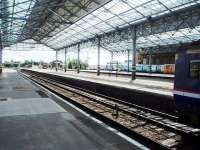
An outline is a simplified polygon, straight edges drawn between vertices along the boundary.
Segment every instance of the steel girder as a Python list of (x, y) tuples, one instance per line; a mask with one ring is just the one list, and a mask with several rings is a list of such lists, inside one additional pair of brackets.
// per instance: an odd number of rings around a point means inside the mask
[(1, 0), (0, 3), (1, 7), (0, 14), (1, 27), (2, 33), (2, 43), (3, 47), (4, 47), (8, 46), (17, 42), (19, 36), (21, 36), (21, 30), (30, 12), (30, 4), (32, 0)]
[(6, 0), (1, 0), (0, 5), (0, 37), (1, 35), (0, 40), (1, 40), (0, 43), (1, 49), (0, 47), (1, 51), (3, 46), (3, 41), (4, 41), (8, 40), (6, 36), (2, 36), (5, 35), (7, 35), (9, 31), (8, 30), (7, 25), (8, 27), (8, 23), (7, 18), (9, 13), (8, 10), (8, 1)]

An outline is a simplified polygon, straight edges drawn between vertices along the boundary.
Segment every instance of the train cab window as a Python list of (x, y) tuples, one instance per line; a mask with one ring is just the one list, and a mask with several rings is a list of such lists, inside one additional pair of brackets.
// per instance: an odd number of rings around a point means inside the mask
[(190, 63), (190, 78), (195, 79), (200, 79), (200, 60), (191, 60)]

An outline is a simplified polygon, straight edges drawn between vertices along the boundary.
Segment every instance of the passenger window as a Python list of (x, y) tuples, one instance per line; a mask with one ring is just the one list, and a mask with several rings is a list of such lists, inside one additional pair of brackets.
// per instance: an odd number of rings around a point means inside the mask
[(191, 60), (190, 63), (190, 78), (195, 79), (200, 79), (200, 60)]

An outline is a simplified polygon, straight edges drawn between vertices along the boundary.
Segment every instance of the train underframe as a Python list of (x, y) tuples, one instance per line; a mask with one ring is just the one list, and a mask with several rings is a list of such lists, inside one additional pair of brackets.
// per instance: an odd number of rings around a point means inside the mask
[(182, 122), (195, 126), (200, 126), (200, 100), (199, 98), (185, 97), (187, 96), (174, 95), (175, 102), (176, 108), (180, 122)]

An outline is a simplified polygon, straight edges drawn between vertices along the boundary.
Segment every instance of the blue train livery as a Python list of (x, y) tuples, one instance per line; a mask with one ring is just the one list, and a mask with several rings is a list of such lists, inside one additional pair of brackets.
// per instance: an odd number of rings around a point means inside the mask
[(174, 85), (174, 97), (176, 108), (179, 113), (181, 117), (181, 118), (186, 119), (189, 121), (196, 121), (199, 125), (200, 115), (200, 42), (196, 42), (191, 45), (186, 47), (182, 47), (177, 51), (176, 62), (175, 80)]

